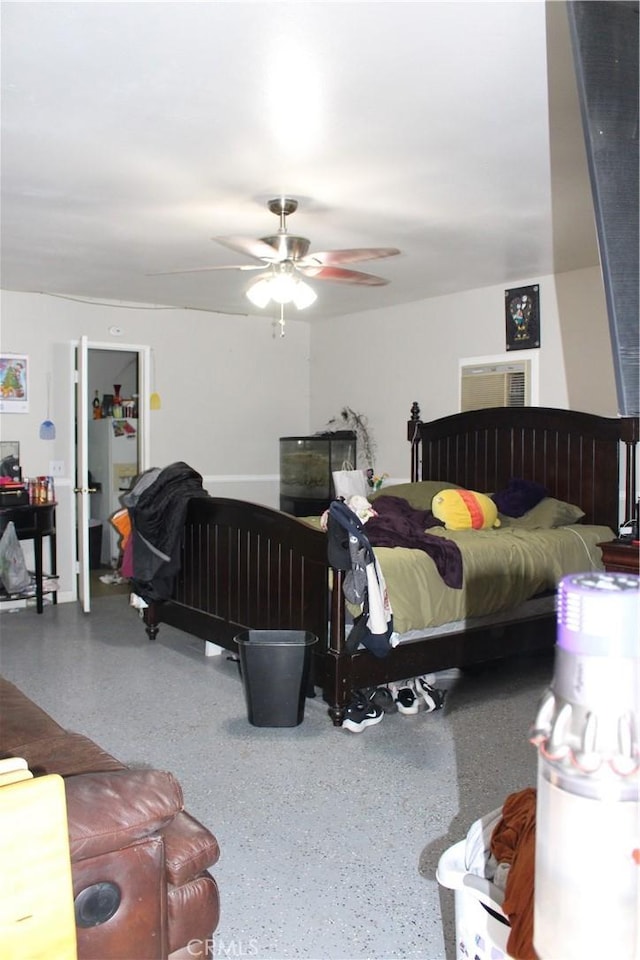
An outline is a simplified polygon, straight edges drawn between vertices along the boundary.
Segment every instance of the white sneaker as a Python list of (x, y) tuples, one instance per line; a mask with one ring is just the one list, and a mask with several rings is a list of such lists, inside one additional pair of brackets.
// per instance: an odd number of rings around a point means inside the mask
[(362, 692), (358, 692), (347, 706), (342, 723), (343, 728), (355, 733), (359, 733), (369, 726), (374, 725), (382, 721), (384, 717), (384, 713), (382, 709), (365, 696)]
[(435, 688), (432, 683), (437, 678), (432, 674), (416, 677), (415, 686), (418, 693), (425, 701), (427, 711), (432, 712), (443, 707), (446, 695), (446, 691)]

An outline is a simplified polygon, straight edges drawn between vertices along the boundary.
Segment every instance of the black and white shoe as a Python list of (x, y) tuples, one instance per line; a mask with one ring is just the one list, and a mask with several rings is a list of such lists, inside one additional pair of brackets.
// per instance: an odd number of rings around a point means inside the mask
[(358, 733), (370, 726), (381, 722), (384, 716), (384, 712), (372, 699), (368, 699), (364, 692), (358, 692), (346, 708), (342, 726), (351, 732)]
[(441, 690), (432, 685), (432, 681), (435, 680), (435, 676), (431, 674), (415, 678), (415, 686), (418, 693), (423, 697), (426, 707), (427, 712), (432, 712), (442, 708), (444, 704), (446, 695), (446, 690)]
[(386, 686), (381, 686), (377, 687), (365, 688), (362, 692), (366, 699), (373, 703), (377, 706), (381, 708), (384, 713), (396, 713), (396, 705), (390, 689)]
[(419, 711), (419, 702), (413, 680), (411, 679), (388, 684), (398, 711), (405, 715), (416, 715)]

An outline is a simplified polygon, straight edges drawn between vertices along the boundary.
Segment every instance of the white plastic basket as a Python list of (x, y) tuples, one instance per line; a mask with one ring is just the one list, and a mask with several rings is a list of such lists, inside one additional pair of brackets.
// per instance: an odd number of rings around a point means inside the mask
[(437, 879), (441, 886), (454, 890), (456, 942), (456, 960), (512, 960), (506, 949), (510, 926), (498, 902), (500, 893), (490, 881), (467, 872), (465, 865), (465, 851), (466, 841), (462, 840), (445, 851), (440, 858), (436, 873)]

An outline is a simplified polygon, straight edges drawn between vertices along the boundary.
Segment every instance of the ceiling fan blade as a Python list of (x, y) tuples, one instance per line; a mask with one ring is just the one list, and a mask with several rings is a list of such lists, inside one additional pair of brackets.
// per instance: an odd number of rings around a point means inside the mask
[(343, 269), (339, 267), (327, 266), (317, 266), (296, 264), (296, 268), (305, 276), (315, 280), (325, 280), (362, 285), (377, 286), (388, 284), (388, 280), (374, 275), (363, 272)]
[(161, 276), (214, 271), (227, 270), (232, 270), (251, 271), (264, 269), (264, 263), (252, 265), (234, 265), (212, 266), (195, 268), (191, 268), (147, 274), (145, 276)]
[(240, 236), (230, 236), (228, 237), (214, 237), (213, 240), (235, 251), (257, 259), (265, 260), (269, 262), (278, 261), (278, 252), (271, 246), (260, 239), (249, 238)]
[(236, 235), (213, 237), (214, 241), (236, 252), (260, 262), (255, 264), (222, 265), (182, 269), (149, 274), (147, 276), (187, 274), (225, 270), (254, 271), (267, 269), (267, 276), (295, 269), (305, 276), (313, 279), (368, 286), (387, 285), (388, 280), (371, 274), (342, 268), (342, 264), (392, 257), (401, 253), (399, 249), (390, 247), (342, 249), (308, 253), (310, 243), (308, 239), (289, 234), (286, 228), (286, 217), (297, 210), (298, 201), (292, 198), (278, 197), (268, 204), (270, 211), (280, 218), (280, 227), (277, 235), (254, 238)]
[(316, 252), (309, 255), (302, 260), (303, 265), (312, 265), (315, 263), (325, 266), (338, 265), (345, 263), (353, 263), (361, 261), (384, 258), (394, 256), (399, 254), (400, 250), (396, 248), (355, 248), (350, 249)]

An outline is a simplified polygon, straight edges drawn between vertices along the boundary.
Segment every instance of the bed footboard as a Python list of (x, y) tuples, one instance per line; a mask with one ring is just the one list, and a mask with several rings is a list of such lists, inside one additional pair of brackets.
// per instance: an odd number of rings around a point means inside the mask
[(332, 592), (324, 533), (289, 515), (252, 503), (220, 498), (195, 498), (189, 503), (181, 548), (181, 566), (171, 600), (151, 604), (143, 611), (147, 635), (153, 640), (163, 622), (236, 653), (235, 637), (245, 629), (281, 630), (306, 630), (319, 637), (314, 649), (313, 682), (324, 690), (328, 681), (326, 666), (329, 650), (336, 656), (344, 643), (344, 608), (340, 578)]

